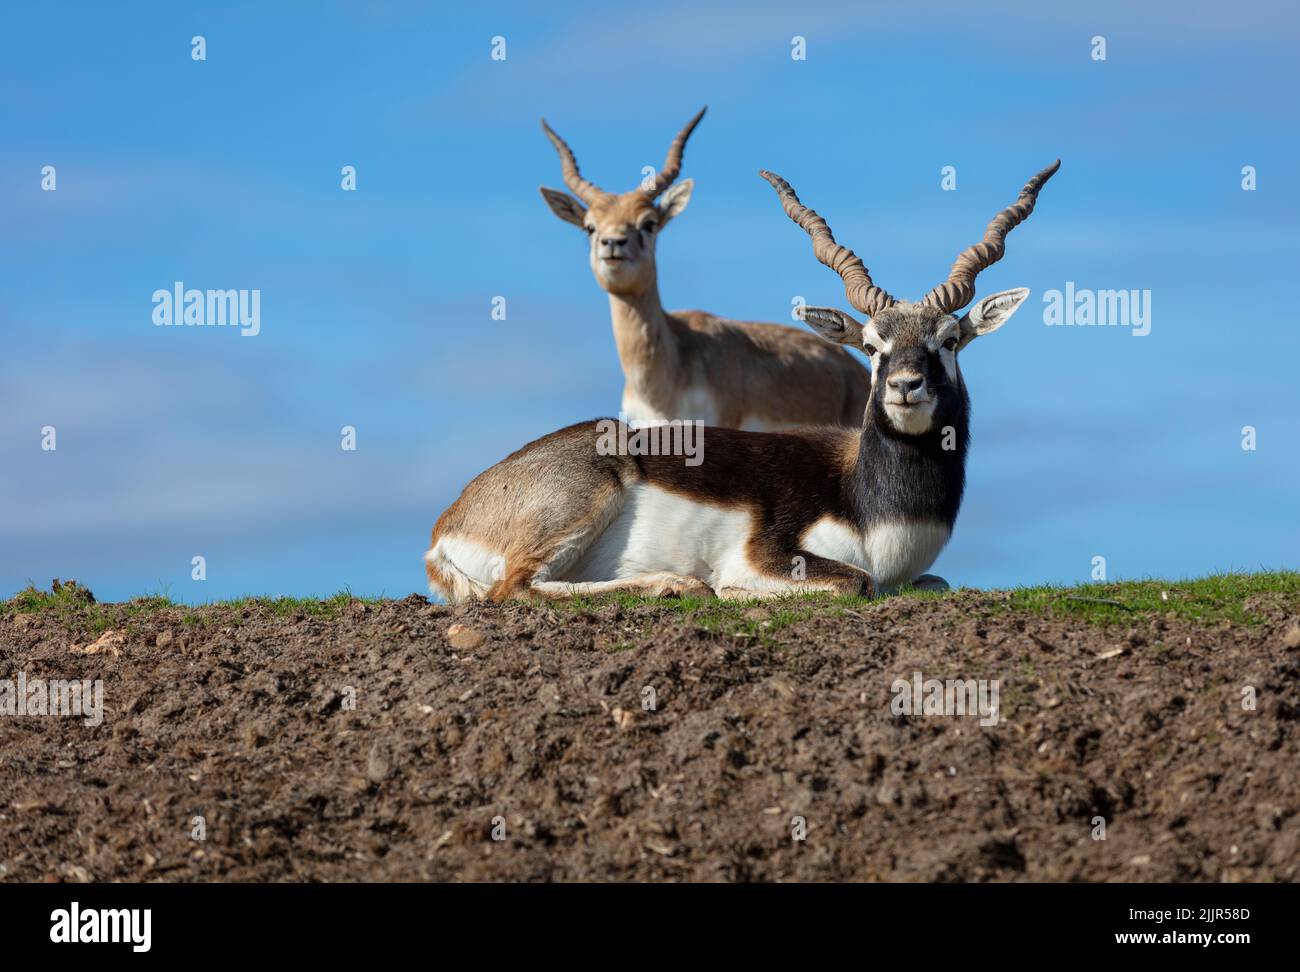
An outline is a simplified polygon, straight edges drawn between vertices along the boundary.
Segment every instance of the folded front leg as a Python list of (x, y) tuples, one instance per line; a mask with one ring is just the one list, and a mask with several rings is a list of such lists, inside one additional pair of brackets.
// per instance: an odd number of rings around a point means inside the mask
[(869, 597), (874, 596), (874, 586), (868, 572), (856, 566), (817, 555), (803, 549), (795, 549), (784, 555), (772, 553), (751, 558), (751, 570), (743, 576), (728, 577), (718, 588), (718, 596), (727, 599), (765, 598), (799, 593), (826, 592), (842, 595)]

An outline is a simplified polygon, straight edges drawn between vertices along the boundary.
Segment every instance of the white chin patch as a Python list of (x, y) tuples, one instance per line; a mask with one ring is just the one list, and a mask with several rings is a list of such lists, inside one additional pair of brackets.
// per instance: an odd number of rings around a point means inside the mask
[(932, 400), (923, 404), (906, 407), (885, 403), (885, 412), (894, 427), (899, 431), (905, 434), (915, 435), (922, 434), (930, 430), (936, 403)]

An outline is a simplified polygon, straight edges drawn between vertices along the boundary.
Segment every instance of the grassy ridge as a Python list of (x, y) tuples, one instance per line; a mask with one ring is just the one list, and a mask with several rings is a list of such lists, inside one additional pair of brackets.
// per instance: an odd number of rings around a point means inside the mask
[(206, 624), (205, 610), (216, 609), (225, 611), (246, 609), (261, 614), (290, 617), (301, 615), (328, 619), (339, 616), (349, 604), (359, 601), (369, 604), (379, 603), (379, 599), (354, 597), (349, 591), (343, 591), (326, 598), (262, 597), (250, 596), (198, 606), (183, 605), (164, 595), (147, 595), (123, 603), (95, 602), (90, 592), (73, 581), (66, 581), (49, 592), (30, 587), (15, 595), (5, 606), (17, 613), (49, 612), (61, 620), (85, 620), (92, 632), (98, 633), (132, 618), (172, 608), (184, 610), (183, 623)]
[[(1252, 606), (1252, 598), (1293, 598), (1300, 610), (1300, 572), (1276, 571), (1255, 573), (1228, 573), (1181, 581), (1145, 580), (1065, 586), (1023, 587), (1004, 592), (974, 592), (998, 596), (995, 609), (1080, 619), (1097, 623), (1128, 623), (1145, 617), (1170, 615), (1206, 623), (1254, 624), (1259, 620)], [(92, 630), (102, 630), (138, 615), (175, 607), (186, 611), (182, 621), (203, 624), (208, 609), (243, 610), (276, 616), (336, 617), (354, 600), (375, 604), (379, 599), (357, 598), (346, 590), (327, 598), (247, 597), (195, 607), (180, 605), (163, 595), (150, 595), (120, 604), (100, 604), (76, 582), (65, 582), (48, 592), (29, 587), (8, 600), (6, 607), (19, 613), (45, 612), (88, 623)], [(655, 605), (689, 616), (704, 629), (758, 633), (760, 625), (768, 632), (826, 610), (842, 614), (880, 601), (808, 593), (764, 601), (725, 601), (699, 598), (657, 599), (623, 595), (571, 599), (554, 604), (561, 611), (584, 612), (613, 605), (628, 607)], [(972, 591), (928, 592), (908, 590), (894, 597), (919, 600), (965, 597)], [(762, 606), (761, 619), (751, 608)]]
[(1125, 622), (1141, 616), (1173, 614), (1177, 617), (1208, 622), (1226, 621), (1238, 624), (1253, 624), (1260, 620), (1252, 610), (1251, 599), (1262, 596), (1292, 598), (1300, 605), (1300, 571), (1277, 571), (1273, 572), (1217, 574), (1198, 579), (1177, 581), (1148, 580), (1080, 585), (1073, 587), (1029, 587), (1012, 590), (1009, 606), (1025, 612), (1079, 617), (1098, 622)]
[[(1083, 620), (1094, 623), (1129, 623), (1144, 618), (1167, 615), (1207, 623), (1255, 624), (1261, 620), (1252, 607), (1251, 598), (1293, 598), (1300, 612), (1300, 572), (1276, 571), (1255, 573), (1227, 573), (1183, 581), (1147, 580), (1062, 586), (1037, 586), (975, 593), (1004, 595), (993, 605), (995, 609)], [(758, 634), (760, 626), (768, 632), (828, 609), (843, 613), (878, 602), (863, 598), (808, 594), (763, 601), (727, 601), (692, 598), (668, 600), (619, 595), (596, 598), (576, 598), (560, 604), (576, 612), (614, 603), (629, 607), (654, 603), (693, 616), (694, 622), (707, 629)], [(914, 600), (937, 600), (967, 596), (971, 591), (930, 592), (908, 589), (893, 597)], [(760, 619), (745, 616), (756, 605), (768, 609)]]

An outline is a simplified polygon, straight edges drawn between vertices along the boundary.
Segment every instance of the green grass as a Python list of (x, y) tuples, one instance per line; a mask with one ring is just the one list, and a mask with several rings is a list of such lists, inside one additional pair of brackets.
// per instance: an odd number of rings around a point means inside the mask
[(119, 622), (176, 605), (166, 594), (145, 595), (123, 604), (101, 604), (92, 602), (87, 591), (74, 582), (65, 582), (57, 589), (42, 591), (30, 586), (16, 595), (7, 603), (19, 613), (49, 612), (65, 622), (84, 621), (92, 634), (100, 634)]
[[(1169, 615), (1205, 623), (1253, 624), (1260, 620), (1247, 602), (1253, 597), (1292, 599), (1300, 612), (1300, 571), (1279, 571), (1255, 573), (1230, 573), (1180, 581), (1146, 580), (1064, 586), (1023, 587), (1006, 592), (991, 592), (990, 609), (1078, 619), (1096, 623), (1128, 623), (1145, 617)], [(584, 613), (616, 606), (631, 610), (648, 607), (670, 611), (711, 632), (751, 636), (764, 640), (782, 629), (819, 614), (843, 615), (883, 602), (822, 594), (791, 595), (768, 600), (734, 601), (695, 598), (661, 599), (621, 593), (555, 602), (553, 607), (562, 612)], [(95, 633), (137, 616), (179, 606), (165, 592), (147, 595), (122, 604), (94, 604), (83, 589), (68, 581), (57, 590), (43, 591), (30, 587), (14, 596), (6, 606), (20, 613), (50, 612), (63, 619), (87, 623)], [(357, 598), (346, 590), (326, 598), (248, 597), (185, 608), (184, 624), (208, 624), (214, 616), (207, 609), (247, 611), (281, 617), (300, 616), (327, 619), (339, 616), (354, 600), (373, 605), (383, 602), (381, 598)], [(981, 592), (935, 592), (907, 590), (892, 598), (919, 601), (976, 596)]]
[(1099, 623), (1129, 622), (1138, 618), (1171, 614), (1178, 618), (1210, 623), (1254, 624), (1259, 620), (1246, 603), (1250, 598), (1262, 596), (1293, 599), (1300, 609), (1300, 572), (1278, 571), (1258, 573), (1228, 573), (1181, 581), (1149, 580), (1089, 584), (1072, 587), (1026, 587), (1013, 590), (1007, 607), (1014, 610), (1061, 617), (1072, 617)]
[[(1138, 619), (1168, 615), (1208, 623), (1254, 624), (1261, 620), (1246, 603), (1250, 598), (1259, 596), (1295, 599), (1295, 609), (1300, 612), (1300, 572), (1277, 571), (1256, 573), (1228, 573), (1181, 581), (1147, 580), (1065, 586), (1022, 587), (1007, 592), (1010, 597), (992, 605), (994, 609), (1083, 620), (1092, 623), (1130, 623)], [(628, 608), (649, 606), (674, 611), (708, 631), (763, 636), (830, 609), (841, 615), (882, 601), (813, 593), (766, 600), (736, 601), (649, 598), (626, 594), (579, 598), (558, 604), (580, 613), (615, 604)], [(935, 592), (906, 589), (892, 598), (927, 601), (965, 596), (964, 592)], [(765, 609), (765, 618), (745, 616), (754, 607)]]
[(339, 616), (350, 603), (357, 601), (372, 605), (380, 603), (382, 599), (356, 597), (346, 590), (326, 598), (261, 597), (249, 596), (225, 602), (214, 602), (214, 606), (265, 612), (278, 617), (302, 615), (310, 617), (330, 618)]
[(282, 617), (302, 615), (308, 617), (331, 618), (339, 616), (350, 603), (358, 600), (368, 604), (380, 603), (380, 598), (356, 598), (347, 590), (325, 598), (260, 597), (250, 596), (198, 606), (187, 606), (176, 603), (165, 593), (147, 595), (122, 603), (92, 603), (86, 591), (74, 582), (65, 582), (58, 589), (45, 591), (31, 586), (15, 595), (7, 605), (18, 613), (49, 613), (66, 622), (84, 622), (95, 635), (116, 625), (127, 624), (134, 618), (170, 608), (182, 608), (186, 611), (181, 620), (183, 624), (201, 626), (213, 623), (214, 615), (204, 610), (209, 607), (224, 611), (237, 610)]

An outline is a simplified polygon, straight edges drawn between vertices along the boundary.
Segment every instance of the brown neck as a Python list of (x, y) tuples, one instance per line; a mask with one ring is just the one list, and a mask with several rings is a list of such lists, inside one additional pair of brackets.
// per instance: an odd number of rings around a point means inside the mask
[(668, 407), (675, 378), (679, 373), (679, 347), (671, 325), (661, 303), (656, 283), (652, 283), (644, 292), (633, 295), (609, 294), (614, 337), (628, 388), (644, 403), (657, 407)]

